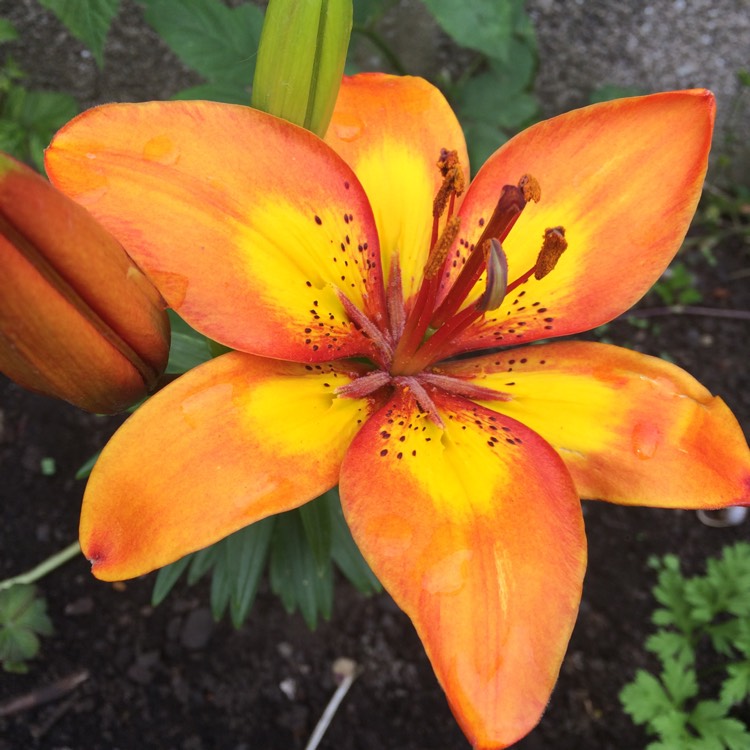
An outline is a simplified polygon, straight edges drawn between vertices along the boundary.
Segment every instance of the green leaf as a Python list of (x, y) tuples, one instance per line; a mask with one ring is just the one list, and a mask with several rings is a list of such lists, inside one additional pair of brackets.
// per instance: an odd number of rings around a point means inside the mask
[(181, 374), (211, 359), (211, 355), (207, 338), (191, 327), (177, 314), (169, 308), (168, 312), (171, 330), (171, 337), (169, 357), (166, 372), (170, 374)]
[(331, 516), (332, 536), (331, 556), (337, 566), (348, 580), (361, 592), (365, 594), (374, 594), (382, 591), (382, 586), (362, 555), (353, 538), (344, 517), (337, 488), (326, 493)]
[(644, 724), (651, 721), (660, 715), (672, 710), (673, 706), (671, 699), (660, 682), (654, 676), (643, 670), (638, 670), (634, 680), (625, 686), (619, 694), (619, 698), (624, 709), (631, 717), (636, 724)]
[(701, 701), (695, 708), (689, 716), (689, 722), (701, 736), (703, 744), (699, 746), (701, 750), (725, 750), (746, 750), (750, 745), (750, 734), (740, 720), (726, 716), (727, 707), (716, 701)]
[(332, 610), (333, 588), (332, 568), (330, 564), (325, 569), (322, 575), (317, 573), (314, 556), (306, 539), (300, 514), (294, 511), (278, 515), (272, 542), (270, 566), (270, 582), (272, 591), (280, 597), (285, 608), (290, 613), (299, 608), (307, 624), (311, 629), (315, 629), (319, 613), (327, 620)]
[(212, 572), (210, 594), (210, 606), (214, 620), (218, 622), (223, 616), (227, 608), (231, 596), (233, 581), (233, 574), (229, 562), (229, 550), (226, 538), (214, 545), (217, 549), (217, 555)]
[(674, 704), (680, 708), (689, 699), (695, 697), (698, 693), (698, 684), (694, 666), (689, 655), (687, 659), (672, 659), (667, 661), (662, 672), (662, 681), (665, 688), (671, 697)]
[[(750, 657), (750, 642), (742, 637), (741, 628), (741, 621), (736, 619), (729, 619), (715, 625), (713, 624), (707, 625), (706, 631), (710, 638), (712, 646), (719, 653), (729, 657), (733, 652), (735, 648), (739, 648), (743, 653)], [(748, 647), (746, 652), (744, 647)]]
[(216, 563), (219, 556), (219, 547), (217, 543), (208, 547), (193, 553), (187, 579), (188, 585), (192, 586), (195, 583), (207, 573)]
[(353, 11), (353, 24), (356, 26), (367, 27), (382, 17), (388, 6), (393, 4), (393, 0), (355, 0)]
[[(159, 34), (181, 60), (211, 82), (220, 81), (250, 88), (263, 19), (263, 13), (259, 8), (249, 3), (231, 9), (217, 0), (185, 0), (177, 4), (172, 0), (139, 0), (145, 8), (145, 19)], [(249, 95), (244, 102), (249, 102)]]
[(4, 18), (0, 18), (0, 43), (10, 42), (18, 39), (19, 35), (12, 23)]
[(489, 57), (507, 60), (509, 56), (510, 42), (519, 14), (523, 8), (522, 0), (464, 0), (460, 2), (453, 0), (423, 0), (442, 28), (450, 36), (461, 46), (480, 51)]
[(182, 574), (186, 569), (191, 560), (191, 555), (187, 555), (182, 558), (158, 570), (152, 593), (151, 602), (152, 606), (158, 606), (167, 596), (179, 579)]
[(74, 478), (77, 480), (81, 480), (87, 478), (90, 474), (94, 466), (100, 455), (101, 451), (99, 451), (94, 454), (83, 464), (79, 468), (76, 472)]
[(173, 331), (171, 335), (169, 358), (166, 370), (167, 374), (181, 374), (211, 359), (209, 349), (205, 338), (201, 336), (200, 338), (179, 332)]
[(674, 659), (694, 659), (694, 651), (690, 640), (682, 633), (671, 631), (661, 630), (656, 633), (648, 637), (645, 644), (647, 650), (657, 655), (663, 664), (669, 660)]
[(10, 84), (5, 92), (0, 109), (0, 148), (22, 161), (33, 163), (37, 170), (43, 171), (43, 151), (54, 133), (66, 122), (78, 113), (78, 105), (70, 95), (55, 92), (37, 91), (28, 91), (20, 85)]
[(35, 165), (39, 171), (43, 171), (43, 150), (48, 144), (53, 134), (64, 124), (78, 113), (79, 109), (78, 104), (72, 96), (63, 93), (43, 91), (29, 91), (26, 95), (19, 122), (26, 128), (28, 134), (30, 155)]
[(303, 505), (298, 509), (308, 543), (316, 563), (316, 570), (319, 575), (323, 574), (326, 567), (330, 567), (332, 527), (330, 511), (326, 497), (322, 496)]
[(532, 122), (538, 116), (539, 108), (538, 101), (530, 90), (536, 69), (536, 54), (528, 44), (518, 39), (511, 39), (511, 55), (506, 63), (492, 59), (486, 71), (469, 79), (456, 92), (454, 104), (460, 121), (463, 125), (472, 163), (476, 169), (513, 134)]
[(119, 9), (119, 0), (39, 0), (41, 5), (52, 11), (77, 39), (84, 43), (92, 52), (100, 68), (103, 67), (103, 54), (105, 41), (111, 24)]
[(26, 670), (24, 662), (36, 656), (39, 650), (39, 635), (50, 636), (53, 631), (52, 624), (46, 612), (46, 602), (41, 598), (36, 598), (36, 590), (33, 585), (17, 584), (0, 591), (0, 661), (6, 671), (22, 672)]
[(3, 627), (0, 631), (0, 660), (5, 671), (14, 672), (26, 672), (25, 662), (36, 657), (40, 648), (39, 638), (31, 631), (23, 628)]
[(230, 593), (230, 613), (233, 625), (238, 629), (243, 624), (252, 606), (268, 557), (269, 548), (276, 517), (271, 516), (248, 526), (236, 532), (225, 540), (227, 547), (227, 562), (232, 581)]
[(504, 143), (511, 137), (498, 126), (482, 121), (474, 121), (472, 122), (462, 122), (464, 134), (469, 152), (470, 163), (472, 167), (473, 173)]
[(722, 684), (719, 699), (722, 704), (728, 707), (743, 702), (750, 694), (750, 661), (745, 661), (728, 665), (727, 670), (728, 675)]
[(226, 575), (227, 568), (218, 565), (214, 567), (211, 581), (210, 594), (210, 606), (213, 618), (217, 622), (221, 620), (230, 602), (232, 584), (231, 577)]

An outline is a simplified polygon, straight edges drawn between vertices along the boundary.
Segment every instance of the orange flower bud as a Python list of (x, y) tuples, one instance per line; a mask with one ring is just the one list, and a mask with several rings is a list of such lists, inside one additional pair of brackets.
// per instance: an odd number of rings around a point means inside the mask
[(110, 234), (91, 217), (87, 211), (60, 192), (31, 169), (0, 152), (0, 370), (21, 385), (32, 390), (66, 400), (92, 412), (111, 413), (123, 410), (146, 395), (166, 367), (169, 344), (169, 323), (160, 294)]

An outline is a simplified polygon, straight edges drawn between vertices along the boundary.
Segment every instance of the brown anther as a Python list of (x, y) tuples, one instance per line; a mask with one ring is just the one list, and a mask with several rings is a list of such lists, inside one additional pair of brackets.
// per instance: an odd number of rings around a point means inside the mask
[(430, 254), (424, 270), (424, 276), (426, 279), (433, 278), (440, 272), (450, 249), (454, 242), (458, 234), (460, 227), (460, 216), (454, 216), (447, 220), (446, 224), (442, 232)]
[(534, 275), (535, 279), (540, 280), (550, 273), (555, 267), (561, 256), (566, 249), (568, 244), (565, 238), (565, 231), (563, 226), (545, 229), (543, 244), (537, 259)]
[(451, 195), (459, 196), (464, 192), (465, 186), (464, 172), (461, 168), (457, 152), (453, 150), (442, 149), (437, 164), (443, 178), (443, 182), (437, 193), (433, 203), (433, 217), (440, 217), (444, 212), (449, 199)]
[(528, 174), (524, 174), (518, 183), (518, 187), (522, 190), (524, 198), (527, 203), (531, 201), (539, 202), (541, 198), (541, 187), (539, 182), (532, 176)]
[(449, 171), (459, 166), (459, 162), (458, 155), (456, 150), (450, 150), (442, 148), (438, 159), (437, 166), (444, 178), (447, 176)]

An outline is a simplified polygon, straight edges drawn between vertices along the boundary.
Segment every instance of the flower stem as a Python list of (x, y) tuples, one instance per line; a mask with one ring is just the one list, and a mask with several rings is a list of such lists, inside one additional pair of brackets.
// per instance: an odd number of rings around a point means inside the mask
[(0, 581), (0, 590), (8, 588), (16, 584), (28, 584), (37, 581), (64, 564), (80, 553), (80, 546), (77, 540), (67, 547), (47, 559), (32, 569), (19, 575)]

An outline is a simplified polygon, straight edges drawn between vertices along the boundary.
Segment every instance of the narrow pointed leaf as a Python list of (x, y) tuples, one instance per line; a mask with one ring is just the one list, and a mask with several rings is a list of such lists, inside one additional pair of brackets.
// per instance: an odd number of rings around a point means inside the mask
[(330, 512), (324, 497), (322, 497), (300, 506), (299, 512), (306, 538), (316, 562), (316, 569), (319, 575), (323, 574), (325, 568), (330, 566), (331, 554), (331, 540), (332, 536)]
[(225, 542), (228, 548), (228, 564), (233, 583), (230, 598), (230, 613), (233, 625), (238, 629), (243, 624), (251, 608), (266, 565), (275, 519), (271, 517), (254, 523), (230, 536)]
[(191, 561), (191, 555), (186, 556), (158, 570), (152, 593), (151, 602), (152, 606), (158, 606), (167, 596), (187, 568)]

